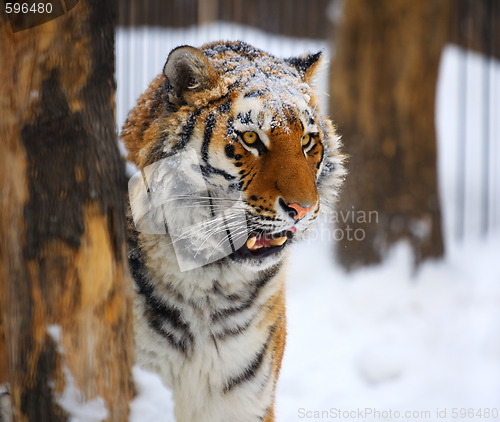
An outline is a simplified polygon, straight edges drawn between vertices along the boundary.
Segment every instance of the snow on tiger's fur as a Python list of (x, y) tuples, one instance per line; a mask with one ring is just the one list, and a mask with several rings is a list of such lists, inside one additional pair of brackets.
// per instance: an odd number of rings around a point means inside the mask
[(122, 138), (129, 152), (129, 158), (142, 171), (130, 186), (129, 260), (136, 287), (134, 308), (137, 356), (139, 364), (158, 373), (173, 392), (177, 422), (274, 421), (274, 395), (285, 344), (286, 325), (284, 282), (284, 263), (289, 245), (304, 235), (321, 210), (329, 210), (336, 196), (344, 174), (338, 138), (330, 121), (320, 113), (318, 98), (311, 85), (321, 59), (321, 53), (282, 60), (242, 42), (215, 42), (196, 48), (187, 46), (179, 47), (170, 53), (162, 74), (155, 78), (129, 115), (122, 132)]

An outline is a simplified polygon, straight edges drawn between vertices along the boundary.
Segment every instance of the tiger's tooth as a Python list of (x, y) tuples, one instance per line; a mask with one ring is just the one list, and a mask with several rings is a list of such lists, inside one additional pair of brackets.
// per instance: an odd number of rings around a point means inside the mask
[(269, 242), (270, 245), (273, 246), (280, 246), (284, 244), (286, 242), (287, 238), (288, 237), (284, 236), (283, 237), (271, 239)]
[(254, 235), (247, 240), (246, 245), (248, 249), (252, 249), (254, 246), (256, 242), (257, 239)]

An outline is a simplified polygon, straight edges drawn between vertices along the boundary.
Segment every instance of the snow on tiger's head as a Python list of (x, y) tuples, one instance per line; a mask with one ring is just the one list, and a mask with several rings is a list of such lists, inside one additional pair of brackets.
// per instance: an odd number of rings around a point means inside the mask
[[(192, 193), (200, 191), (199, 198), (229, 198), (242, 204), (246, 215), (248, 233), (241, 236), (250, 251), (257, 255), (258, 249), (274, 250), (283, 249), (278, 243), (305, 229), (319, 213), (320, 205), (334, 197), (343, 176), (342, 155), (338, 152), (339, 140), (330, 121), (321, 115), (318, 100), (311, 83), (321, 61), (321, 53), (282, 60), (242, 42), (214, 42), (198, 48), (187, 46), (177, 47), (169, 55), (162, 74), (155, 79), (130, 114), (122, 133), (122, 138), (129, 151), (129, 158), (142, 170), (169, 157), (184, 156), (176, 168), (186, 186), (182, 188)], [(177, 217), (184, 226), (192, 216), (181, 212)], [(168, 176), (163, 176), (160, 183), (174, 185)]]

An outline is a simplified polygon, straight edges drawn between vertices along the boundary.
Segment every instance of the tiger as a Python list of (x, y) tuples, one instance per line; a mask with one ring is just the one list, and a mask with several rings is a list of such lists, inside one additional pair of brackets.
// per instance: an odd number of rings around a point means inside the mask
[[(129, 186), (130, 204), (128, 235), (129, 264), (135, 287), (133, 311), (137, 362), (142, 368), (158, 373), (173, 395), (176, 421), (181, 422), (226, 422), (275, 421), (275, 395), (286, 339), (285, 276), (289, 245), (306, 236), (306, 230), (323, 210), (329, 210), (336, 200), (345, 174), (340, 140), (331, 121), (320, 112), (319, 98), (313, 82), (322, 61), (322, 52), (281, 59), (241, 41), (217, 41), (199, 47), (180, 46), (170, 52), (162, 72), (152, 82), (129, 113), (121, 133), (130, 161), (139, 169), (138, 188)], [(147, 216), (150, 223), (140, 224)]]

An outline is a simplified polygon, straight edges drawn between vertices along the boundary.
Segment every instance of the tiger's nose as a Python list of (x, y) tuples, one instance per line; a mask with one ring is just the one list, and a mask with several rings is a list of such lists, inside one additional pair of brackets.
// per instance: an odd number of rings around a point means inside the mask
[(296, 221), (303, 219), (309, 212), (316, 208), (317, 202), (311, 206), (307, 207), (308, 206), (303, 206), (297, 203), (286, 204), (284, 200), (280, 198), (279, 203), (290, 216)]

